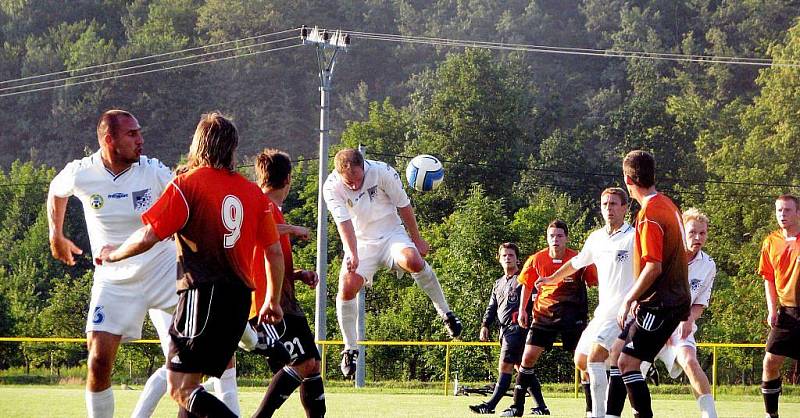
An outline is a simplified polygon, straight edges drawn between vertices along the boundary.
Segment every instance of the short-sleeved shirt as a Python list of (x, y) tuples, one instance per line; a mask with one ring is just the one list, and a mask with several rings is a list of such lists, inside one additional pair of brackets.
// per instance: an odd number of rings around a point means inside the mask
[(686, 258), (687, 249), (684, 239), (685, 235), (680, 211), (669, 198), (659, 192), (645, 198), (637, 217), (634, 264), (634, 275), (637, 280), (646, 262), (660, 262), (662, 271), (649, 288), (640, 295), (638, 301), (642, 306), (668, 308), (686, 310), (678, 315), (688, 314), (691, 298), (688, 276), (688, 264)]
[[(292, 248), (290, 237), (288, 233), (280, 235), (280, 243), (283, 254), (284, 266), (284, 278), (281, 290), (281, 295), (280, 304), (283, 311), (284, 315), (305, 316), (296, 297), (295, 290), (295, 281), (302, 270), (294, 270)], [(263, 277), (265, 278), (256, 280), (256, 287), (252, 294), (252, 302), (250, 314), (251, 318), (257, 315), (263, 304), (266, 294), (266, 271), (264, 263), (257, 263), (254, 267), (256, 277)], [(276, 225), (286, 224), (285, 219), (280, 208), (268, 197), (272, 215)]]
[(264, 251), (257, 251), (257, 245), (266, 248), (279, 240), (268, 199), (256, 185), (239, 174), (225, 170), (206, 167), (200, 167), (176, 177), (169, 185), (161, 197), (142, 217), (143, 222), (150, 225), (160, 240), (175, 234), (178, 247), (178, 291), (189, 289), (210, 283), (224, 283), (234, 280), (240, 280), (251, 289), (255, 288), (254, 264), (266, 262)]
[(410, 205), (410, 201), (404, 189), (399, 174), (390, 166), (380, 161), (364, 160), (364, 180), (361, 188), (356, 191), (351, 190), (345, 186), (339, 173), (334, 171), (329, 175), (324, 185), (323, 192), (328, 209), (337, 224), (348, 220), (352, 220), (357, 240), (379, 240), (388, 232), (394, 230), (396, 226), (403, 225), (396, 209)]
[[(126, 170), (115, 175), (106, 168), (98, 151), (90, 156), (70, 162), (53, 180), (50, 185), (50, 193), (61, 198), (75, 196), (81, 201), (85, 219), (93, 257), (97, 257), (101, 248), (106, 244), (119, 245), (138, 229), (142, 227), (141, 216), (162, 193), (173, 177), (171, 171), (156, 159), (142, 156)], [(121, 282), (138, 279), (137, 274), (140, 268), (147, 265), (156, 257), (165, 251), (175, 252), (175, 245), (170, 242), (161, 242), (146, 252), (119, 262), (99, 265), (95, 267), (95, 280)]]
[(716, 274), (716, 268), (715, 263), (711, 257), (701, 250), (688, 264), (688, 273), (691, 295), (691, 305), (701, 305), (707, 307), (709, 304), (713, 285)]
[(598, 297), (599, 301), (594, 314), (595, 318), (616, 318), (617, 312), (626, 295), (634, 284), (633, 267), (633, 243), (635, 236), (634, 228), (625, 222), (621, 227), (609, 234), (606, 227), (596, 230), (590, 234), (580, 252), (571, 259), (572, 266), (578, 269), (594, 264), (597, 270), (598, 284)]
[[(510, 276), (503, 274), (494, 284), (488, 305), (482, 320), (482, 326), (491, 327), (496, 321), (500, 327), (504, 327), (517, 323), (516, 315), (518, 311), (521, 300), (522, 285), (518, 280), (518, 274)], [(526, 308), (530, 312), (531, 304)]]
[[(570, 325), (578, 321), (586, 321), (588, 317), (587, 285), (597, 285), (597, 272), (595, 267), (592, 265), (581, 269), (569, 276), (542, 285), (535, 299), (533, 309), (533, 324), (548, 326)], [(526, 261), (518, 278), (519, 282), (532, 289), (539, 278), (548, 276), (554, 273), (565, 263), (577, 254), (574, 250), (567, 248), (562, 259), (554, 259), (550, 257), (548, 249), (544, 249), (530, 256)]]
[(776, 230), (764, 239), (762, 246), (758, 272), (765, 280), (774, 281), (780, 306), (789, 307), (798, 307), (798, 293), (800, 293), (800, 282), (797, 278), (800, 274), (800, 246), (798, 242), (798, 236), (785, 238), (781, 230)]

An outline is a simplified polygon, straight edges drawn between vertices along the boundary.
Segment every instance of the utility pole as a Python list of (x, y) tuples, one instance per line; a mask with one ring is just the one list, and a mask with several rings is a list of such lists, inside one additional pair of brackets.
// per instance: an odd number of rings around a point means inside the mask
[[(365, 299), (366, 283), (365, 283), (360, 290), (358, 294), (357, 301), (358, 314), (357, 321), (357, 337), (358, 341), (366, 341), (366, 326), (365, 322), (366, 314), (366, 303)], [(359, 354), (356, 361), (355, 388), (361, 388), (365, 387), (365, 364), (366, 346), (362, 345), (358, 345)], [(367, 147), (366, 146), (359, 144), (358, 150), (366, 160)]]
[[(315, 45), (319, 70), (320, 92), (319, 164), (318, 177), (318, 202), (316, 270), (319, 278), (319, 282), (316, 289), (315, 318), (315, 339), (324, 341), (327, 337), (326, 323), (327, 299), (327, 210), (323, 195), (323, 186), (328, 173), (329, 126), (328, 128), (330, 94), (332, 87), (332, 76), (338, 52), (342, 50), (346, 51), (349, 44), (349, 36), (337, 30), (333, 32), (315, 27), (310, 29), (304, 25), (301, 29), (301, 38), (303, 45)], [(323, 346), (317, 345), (318, 350), (322, 353)]]

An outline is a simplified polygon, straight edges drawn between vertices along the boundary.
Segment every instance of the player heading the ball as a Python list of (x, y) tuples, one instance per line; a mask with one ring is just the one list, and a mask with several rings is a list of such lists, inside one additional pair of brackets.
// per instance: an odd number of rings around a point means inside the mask
[(355, 297), (364, 285), (371, 285), (373, 275), (381, 267), (394, 271), (401, 275), (405, 272), (409, 272), (421, 289), (428, 295), (451, 337), (458, 337), (463, 329), (460, 320), (451, 312), (436, 275), (423, 257), (429, 252), (429, 245), (420, 235), (413, 209), (397, 172), (384, 162), (365, 160), (359, 150), (348, 148), (338, 152), (335, 157), (335, 170), (328, 176), (323, 189), (326, 204), (334, 219), (344, 247), (344, 259), (339, 275), (339, 287), (336, 303), (337, 316), (345, 345), (342, 355), (341, 370), (346, 377), (355, 375), (355, 361), (358, 356), (356, 330), (357, 305)]

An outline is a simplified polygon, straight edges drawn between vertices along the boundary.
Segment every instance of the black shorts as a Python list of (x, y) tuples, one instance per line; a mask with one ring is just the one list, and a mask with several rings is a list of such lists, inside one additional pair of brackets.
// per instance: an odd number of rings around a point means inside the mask
[(766, 345), (766, 351), (773, 354), (783, 356), (790, 357), (796, 360), (800, 360), (800, 315), (797, 307), (780, 307), (778, 312), (777, 323), (770, 331), (768, 337)]
[[(283, 320), (280, 324), (271, 325), (265, 324), (264, 328), (284, 345), (289, 354), (290, 359), (288, 365), (294, 365), (299, 364), (308, 359), (312, 359), (320, 360), (321, 358), (316, 346), (314, 336), (310, 328), (307, 320), (305, 316), (291, 315), (285, 315)], [(267, 361), (270, 368), (274, 373), (281, 369), (285, 364), (270, 357)]]
[(513, 324), (502, 328), (500, 341), (501, 342), (500, 357), (503, 362), (511, 364), (520, 364), (525, 346), (526, 329), (516, 324)]
[(643, 361), (653, 362), (655, 357), (666, 343), (681, 321), (687, 319), (687, 312), (683, 309), (662, 308), (639, 306), (635, 318), (626, 325), (619, 338), (626, 342), (621, 352)]
[(552, 348), (553, 344), (560, 333), (563, 350), (574, 352), (583, 331), (587, 325), (585, 321), (576, 321), (573, 326), (566, 327), (562, 326), (558, 327), (549, 327), (533, 324), (529, 330), (527, 338), (526, 344), (533, 345), (547, 349)]
[(177, 306), (170, 331), (171, 341), (167, 365), (168, 370), (184, 373), (200, 373), (219, 378), (225, 370), (236, 349), (247, 322), (251, 300), (251, 290), (238, 279), (229, 282), (199, 285), (197, 288), (180, 291)]

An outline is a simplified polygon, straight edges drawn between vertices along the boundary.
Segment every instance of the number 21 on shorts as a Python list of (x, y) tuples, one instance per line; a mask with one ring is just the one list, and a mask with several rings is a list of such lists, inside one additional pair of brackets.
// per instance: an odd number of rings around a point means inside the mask
[(224, 241), (223, 243), (225, 248), (232, 248), (241, 236), (241, 228), (243, 217), (243, 207), (241, 202), (235, 195), (226, 195), (223, 200), (221, 211), (223, 226), (230, 232), (224, 235)]

